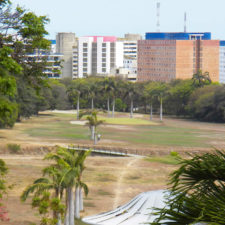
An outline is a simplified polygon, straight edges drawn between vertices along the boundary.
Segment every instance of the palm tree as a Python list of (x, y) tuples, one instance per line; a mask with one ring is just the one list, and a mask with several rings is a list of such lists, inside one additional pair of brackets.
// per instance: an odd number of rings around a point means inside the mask
[(216, 151), (199, 155), (194, 155), (191, 159), (181, 160), (180, 163), (180, 168), (171, 174), (171, 181), (170, 179), (171, 188), (170, 189), (171, 193), (166, 202), (167, 207), (163, 209), (158, 209), (159, 218), (152, 224), (192, 224), (199, 222), (203, 222), (207, 224), (225, 224), (225, 152), (217, 150)]
[(193, 82), (193, 85), (198, 87), (202, 87), (207, 84), (210, 84), (212, 82), (208, 72), (203, 73), (201, 70), (198, 70), (197, 73), (194, 74), (192, 78)]
[[(61, 181), (63, 174), (61, 170), (59, 170), (54, 166), (49, 166), (43, 170), (43, 175), (45, 176), (47, 173), (48, 177), (43, 177), (40, 178), (35, 180), (32, 185), (29, 185), (23, 192), (21, 196), (21, 200), (23, 201), (27, 201), (26, 200), (30, 194), (34, 193), (34, 197), (39, 196), (44, 192), (46, 191), (53, 190), (54, 192), (54, 197), (58, 199), (62, 200), (63, 186), (61, 182)], [(56, 220), (57, 218), (57, 225), (61, 225), (61, 213), (57, 212), (58, 211), (53, 210), (53, 216)]]
[(77, 167), (79, 171), (78, 174), (75, 189), (75, 210), (74, 212), (75, 218), (80, 218), (80, 211), (84, 210), (83, 209), (83, 201), (82, 188), (84, 191), (86, 197), (88, 193), (88, 188), (86, 184), (83, 182), (82, 181), (82, 174), (85, 168), (84, 163), (84, 162), (86, 158), (90, 153), (92, 151), (82, 151), (84, 152), (79, 152), (77, 159), (76, 167)]
[(76, 101), (77, 115), (77, 120), (79, 120), (80, 116), (79, 117), (80, 107), (80, 98), (81, 96), (86, 94), (87, 90), (87, 84), (85, 79), (77, 79), (73, 81), (72, 81), (71, 85), (68, 88), (67, 92), (69, 97), (73, 102)]
[(130, 100), (130, 118), (133, 118), (133, 111), (134, 101), (134, 97), (136, 94), (136, 88), (134, 83), (130, 82), (128, 82), (126, 86), (127, 87), (122, 87), (125, 88), (127, 93), (125, 94), (129, 96)]
[(78, 155), (76, 151), (77, 150), (71, 149), (59, 148), (57, 152), (58, 153), (50, 153), (44, 158), (49, 159), (54, 159), (60, 167), (64, 168), (65, 171), (61, 180), (61, 183), (63, 183), (66, 189), (66, 214), (65, 218), (64, 225), (74, 225), (74, 197), (73, 190), (76, 184), (77, 179), (79, 171), (79, 169), (77, 166)]
[(88, 78), (87, 89), (88, 95), (91, 99), (91, 110), (94, 110), (94, 99), (96, 95), (96, 94), (98, 91), (97, 79), (96, 78), (92, 79), (94, 78)]
[(97, 111), (93, 111), (92, 110), (91, 115), (87, 116), (87, 118), (85, 118), (89, 121), (85, 124), (88, 125), (91, 131), (91, 139), (94, 140), (94, 144), (96, 144), (96, 130), (98, 126), (104, 122), (103, 120), (98, 120), (97, 113)]
[(107, 108), (108, 116), (110, 116), (110, 91), (111, 93), (109, 82), (109, 78), (104, 78), (104, 79), (100, 84), (101, 87), (100, 88), (101, 93), (107, 97)]
[(152, 82), (146, 86), (146, 91), (149, 95), (151, 99), (150, 107), (151, 113), (150, 111), (151, 116), (150, 114), (150, 120), (152, 117), (152, 98), (156, 96), (158, 96), (158, 99), (160, 103), (160, 121), (164, 120), (163, 119), (163, 99), (167, 92), (167, 85), (164, 83), (154, 82)]

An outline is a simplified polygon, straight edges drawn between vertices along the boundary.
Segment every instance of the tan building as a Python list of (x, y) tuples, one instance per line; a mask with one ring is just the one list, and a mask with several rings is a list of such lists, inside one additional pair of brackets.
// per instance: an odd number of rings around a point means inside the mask
[[(203, 34), (189, 34), (189, 39), (187, 40), (182, 36), (183, 40), (179, 40), (177, 33), (172, 33), (173, 34), (177, 35), (175, 38), (165, 38), (163, 39), (160, 35), (160, 38), (152, 38), (149, 40), (142, 40), (138, 41), (138, 81), (146, 81), (150, 80), (155, 81), (160, 81), (167, 82), (173, 79), (188, 79), (192, 78), (193, 74), (200, 70), (204, 72), (209, 72), (210, 78), (214, 81), (219, 81), (219, 65), (220, 41), (214, 40), (205, 40), (202, 38)], [(178, 33), (184, 35), (189, 33)], [(152, 33), (155, 34), (163, 34), (161, 33)]]

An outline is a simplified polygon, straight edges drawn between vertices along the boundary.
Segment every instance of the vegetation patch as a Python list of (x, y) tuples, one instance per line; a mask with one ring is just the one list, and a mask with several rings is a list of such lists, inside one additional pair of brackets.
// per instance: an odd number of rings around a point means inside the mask
[(177, 165), (179, 162), (179, 157), (171, 155), (166, 155), (164, 156), (158, 156), (148, 157), (143, 160), (145, 160), (149, 162), (156, 162), (164, 164), (175, 165)]
[(21, 146), (18, 144), (10, 143), (8, 144), (7, 145), (7, 149), (11, 152), (9, 153), (14, 153), (15, 154), (19, 152), (21, 150)]
[(104, 182), (109, 182), (117, 180), (115, 178), (115, 177), (109, 174), (98, 174), (97, 181)]
[(122, 117), (116, 118), (112, 118), (99, 116), (99, 119), (104, 120), (106, 124), (110, 124), (125, 125), (158, 125), (158, 123), (142, 119), (136, 118), (128, 118)]
[(85, 200), (84, 204), (84, 207), (96, 207), (94, 203), (92, 202), (87, 202)]
[(111, 196), (112, 194), (109, 192), (105, 191), (101, 189), (99, 190), (98, 190), (97, 194), (100, 195), (107, 196), (107, 195)]

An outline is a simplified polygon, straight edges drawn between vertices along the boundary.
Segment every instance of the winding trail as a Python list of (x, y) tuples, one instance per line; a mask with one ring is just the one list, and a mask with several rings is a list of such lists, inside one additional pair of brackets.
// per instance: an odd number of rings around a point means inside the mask
[(121, 187), (123, 183), (123, 181), (127, 174), (130, 170), (129, 169), (134, 166), (132, 165), (135, 164), (138, 159), (140, 159), (140, 157), (130, 157), (130, 160), (123, 169), (119, 175), (119, 177), (117, 181), (117, 184), (115, 190), (115, 196), (113, 206), (114, 209), (117, 208), (120, 202), (121, 195), (126, 191), (121, 188)]

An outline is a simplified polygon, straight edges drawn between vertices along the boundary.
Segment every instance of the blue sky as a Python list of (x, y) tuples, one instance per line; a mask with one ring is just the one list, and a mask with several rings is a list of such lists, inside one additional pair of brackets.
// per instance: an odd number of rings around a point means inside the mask
[[(18, 4), (34, 12), (39, 15), (47, 15), (51, 21), (48, 25), (47, 28), (50, 34), (49, 37), (54, 39), (57, 32), (74, 32), (77, 36), (94, 35), (113, 35), (122, 37), (126, 33), (139, 33), (143, 35), (147, 32), (152, 32), (156, 31), (156, 4), (157, 0), (11, 0), (15, 5)], [(161, 31), (167, 32), (172, 31), (176, 32), (183, 31), (184, 23), (184, 13), (186, 10), (188, 19), (187, 26), (187, 31), (194, 32), (212, 32), (212, 39), (225, 39), (225, 0), (161, 0)]]

